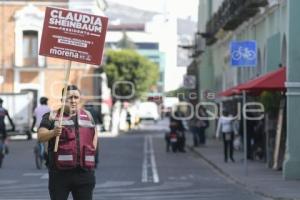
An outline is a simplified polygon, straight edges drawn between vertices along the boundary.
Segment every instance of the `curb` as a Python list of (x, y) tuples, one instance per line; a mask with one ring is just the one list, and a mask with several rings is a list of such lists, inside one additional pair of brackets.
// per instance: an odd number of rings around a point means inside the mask
[(193, 148), (192, 146), (188, 145), (186, 145), (191, 151), (200, 156), (202, 160), (203, 160), (213, 168), (220, 173), (225, 177), (235, 183), (235, 184), (243, 186), (244, 188), (250, 192), (254, 193), (266, 198), (270, 198), (276, 200), (296, 200), (298, 199), (290, 198), (276, 197), (258, 190), (243, 182), (234, 177), (228, 173), (227, 173), (219, 167), (213, 162), (206, 157), (198, 151)]
[(98, 132), (98, 137), (103, 138), (107, 138), (105, 137), (111, 138), (112, 137), (116, 137), (120, 134), (118, 133), (114, 133), (110, 131), (105, 131), (107, 132)]

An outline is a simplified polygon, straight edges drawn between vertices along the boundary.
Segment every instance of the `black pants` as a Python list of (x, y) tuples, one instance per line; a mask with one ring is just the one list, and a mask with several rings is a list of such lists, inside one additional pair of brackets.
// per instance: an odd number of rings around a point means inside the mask
[(253, 133), (247, 130), (247, 158), (251, 160), (253, 159), (253, 148), (252, 143), (253, 139), (252, 135)]
[(200, 139), (199, 132), (200, 132), (199, 128), (195, 127), (192, 127), (191, 130), (193, 134), (193, 144), (195, 147), (198, 146), (199, 142), (200, 144)]
[(205, 144), (206, 142), (205, 128), (201, 127), (200, 129), (199, 127), (199, 143), (201, 144)]
[(49, 173), (49, 192), (51, 200), (67, 200), (70, 192), (71, 192), (74, 200), (92, 200), (93, 190), (95, 186), (95, 178), (94, 171), (85, 171), (81, 169), (77, 169), (73, 170), (56, 170), (58, 171), (50, 170)]
[(3, 130), (4, 129), (0, 129), (0, 140), (1, 138), (4, 142), (7, 137), (7, 133), (5, 129)]
[[(228, 149), (229, 151), (229, 155), (231, 160), (234, 160), (233, 155), (233, 149), (234, 133), (232, 132), (228, 133), (222, 133), (223, 137), (224, 149), (224, 161), (227, 162), (228, 158)], [(226, 138), (227, 137), (229, 138)]]

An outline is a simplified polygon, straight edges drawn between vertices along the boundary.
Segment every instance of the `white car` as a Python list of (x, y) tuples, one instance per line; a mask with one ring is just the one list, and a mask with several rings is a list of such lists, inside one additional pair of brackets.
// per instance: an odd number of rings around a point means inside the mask
[(156, 103), (152, 102), (141, 102), (138, 106), (138, 115), (141, 120), (152, 120), (157, 121), (159, 118), (160, 117), (158, 107)]

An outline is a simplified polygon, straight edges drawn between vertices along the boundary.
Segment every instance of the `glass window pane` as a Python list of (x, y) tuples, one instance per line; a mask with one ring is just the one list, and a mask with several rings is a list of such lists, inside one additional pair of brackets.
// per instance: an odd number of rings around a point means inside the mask
[(30, 53), (29, 52), (30, 42), (28, 38), (24, 37), (23, 40), (23, 56), (24, 58), (28, 58)]
[(32, 49), (31, 50), (33, 51), (31, 51), (33, 59), (34, 58), (38, 56), (38, 39), (37, 34), (34, 38), (33, 36), (31, 42)]

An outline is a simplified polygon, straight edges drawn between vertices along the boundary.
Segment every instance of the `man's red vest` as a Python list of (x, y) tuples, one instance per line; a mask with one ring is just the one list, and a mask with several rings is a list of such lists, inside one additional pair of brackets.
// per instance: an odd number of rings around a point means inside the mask
[[(76, 133), (74, 121), (69, 117), (64, 117), (62, 123), (63, 128), (62, 133), (59, 140), (58, 151), (54, 155), (55, 164), (58, 169), (71, 169), (75, 168), (79, 166), (86, 169), (93, 169), (95, 166), (95, 157), (96, 151), (93, 145), (93, 141), (95, 134), (95, 125), (91, 118), (91, 114), (81, 108), (77, 114), (78, 118), (78, 133)], [(59, 113), (55, 113), (55, 124), (57, 127), (59, 120)]]

